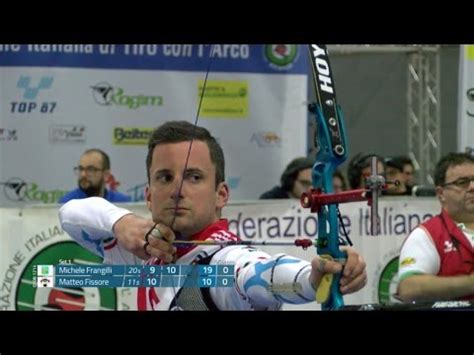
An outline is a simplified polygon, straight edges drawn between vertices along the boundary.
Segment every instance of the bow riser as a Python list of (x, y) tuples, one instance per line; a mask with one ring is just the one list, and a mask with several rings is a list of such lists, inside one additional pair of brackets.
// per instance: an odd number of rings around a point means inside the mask
[[(343, 163), (347, 157), (347, 144), (342, 113), (336, 102), (335, 90), (333, 85), (332, 74), (325, 46), (312, 44), (309, 48), (314, 80), (317, 105), (310, 105), (309, 110), (315, 115), (316, 129), (314, 144), (316, 148), (316, 161), (312, 170), (312, 177), (313, 187), (325, 194), (333, 192), (333, 175), (339, 165)], [(329, 256), (333, 259), (340, 260), (345, 260), (347, 255), (339, 249), (339, 225), (336, 205), (318, 206), (318, 232), (317, 253), (321, 256)], [(337, 309), (343, 306), (344, 302), (339, 288), (340, 274), (334, 276), (331, 286), (329, 297), (322, 305), (322, 310)]]

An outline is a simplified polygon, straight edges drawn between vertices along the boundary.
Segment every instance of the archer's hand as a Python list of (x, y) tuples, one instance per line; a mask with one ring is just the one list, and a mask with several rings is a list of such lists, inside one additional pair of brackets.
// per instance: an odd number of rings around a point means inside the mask
[(347, 255), (347, 259), (344, 268), (341, 263), (335, 261), (323, 259), (318, 256), (311, 261), (312, 269), (310, 276), (310, 281), (316, 290), (317, 289), (324, 273), (328, 273), (335, 274), (340, 273), (343, 269), (343, 273), (340, 279), (340, 290), (342, 294), (354, 293), (364, 287), (367, 283), (366, 264), (363, 258), (351, 247), (344, 246), (340, 249), (346, 251)]
[[(119, 244), (126, 250), (140, 258), (146, 260), (152, 255), (168, 263), (173, 261), (173, 257), (176, 252), (176, 248), (170, 243), (175, 240), (175, 233), (167, 226), (161, 223), (155, 224), (153, 220), (144, 218), (132, 213), (124, 216), (117, 221), (112, 228)], [(150, 231), (147, 240), (145, 238)], [(153, 225), (155, 227), (152, 231)]]

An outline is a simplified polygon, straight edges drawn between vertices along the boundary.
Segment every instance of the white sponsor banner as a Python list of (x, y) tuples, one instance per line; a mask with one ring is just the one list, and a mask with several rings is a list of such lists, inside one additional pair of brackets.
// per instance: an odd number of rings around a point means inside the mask
[[(77, 178), (72, 171), (84, 150), (91, 148), (103, 149), (110, 157), (113, 176), (108, 183), (109, 187), (131, 196), (132, 201), (142, 201), (147, 178), (145, 169), (146, 143), (152, 129), (169, 120), (182, 120), (194, 122), (208, 64), (207, 46), (191, 45), (68, 45), (0, 45), (0, 195), (0, 206), (17, 207), (27, 204), (54, 203), (65, 193), (77, 187)], [(296, 156), (306, 155), (307, 147), (307, 93), (306, 54), (299, 45), (217, 45), (212, 61), (198, 123), (209, 129), (222, 145), (226, 158), (226, 178), (234, 199), (255, 199), (278, 183), (285, 166)]]
[(474, 45), (462, 45), (460, 52), (459, 92), (458, 115), (458, 151), (474, 151), (474, 143), (473, 139), (474, 133)]
[[(56, 264), (63, 260), (71, 260), (75, 263), (89, 264), (101, 263), (101, 260), (77, 245), (60, 227), (57, 214), (58, 210), (57, 206), (42, 206), (21, 209), (11, 208), (0, 209), (0, 309), (68, 309), (72, 310), (93, 309), (117, 309), (121, 310), (136, 309), (135, 288), (106, 289), (102, 288), (58, 289), (32, 288), (32, 273), (33, 265), (47, 265)], [(345, 227), (355, 247), (364, 257), (367, 263), (368, 283), (364, 289), (355, 294), (344, 297), (346, 304), (363, 304), (395, 301), (393, 295), (396, 291), (399, 248), (406, 235), (419, 223), (438, 213), (440, 208), (436, 198), (412, 198), (383, 198), (380, 202), (380, 212), (382, 227), (382, 235), (375, 237), (369, 235), (369, 210), (367, 205), (363, 202), (340, 205)], [(313, 238), (317, 236), (317, 218), (307, 210), (301, 208), (298, 201), (290, 200), (276, 200), (274, 201), (253, 201), (229, 204), (225, 209), (224, 217), (229, 219), (232, 230), (245, 240), (263, 241), (268, 240), (281, 242), (293, 240), (298, 237), (308, 237)], [(286, 253), (310, 261), (315, 255), (314, 247), (304, 250), (290, 246), (265, 246), (260, 248), (271, 254)], [(143, 204), (126, 204), (125, 207), (144, 217), (149, 217), (149, 212)], [(321, 309), (314, 301), (313, 303), (295, 306), (285, 305), (283, 309)]]

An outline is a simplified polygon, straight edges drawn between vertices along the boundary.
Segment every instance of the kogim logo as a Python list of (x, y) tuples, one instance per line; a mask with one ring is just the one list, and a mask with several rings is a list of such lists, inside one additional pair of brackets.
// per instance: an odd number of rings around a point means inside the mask
[(91, 86), (93, 97), (96, 103), (102, 106), (124, 106), (130, 109), (137, 109), (143, 106), (153, 107), (155, 106), (163, 106), (163, 96), (155, 95), (133, 94), (126, 93), (124, 88), (120, 87), (115, 87), (107, 82), (101, 82)]

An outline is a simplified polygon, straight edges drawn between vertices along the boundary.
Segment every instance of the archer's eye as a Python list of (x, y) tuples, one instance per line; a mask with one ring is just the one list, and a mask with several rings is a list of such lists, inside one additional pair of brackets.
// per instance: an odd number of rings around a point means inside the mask
[(201, 181), (203, 177), (202, 176), (201, 174), (193, 172), (193, 173), (186, 174), (186, 180), (190, 181), (191, 182), (197, 182)]
[(156, 177), (156, 181), (157, 181), (161, 183), (171, 183), (169, 182), (173, 181), (173, 176), (170, 174), (158, 174)]

